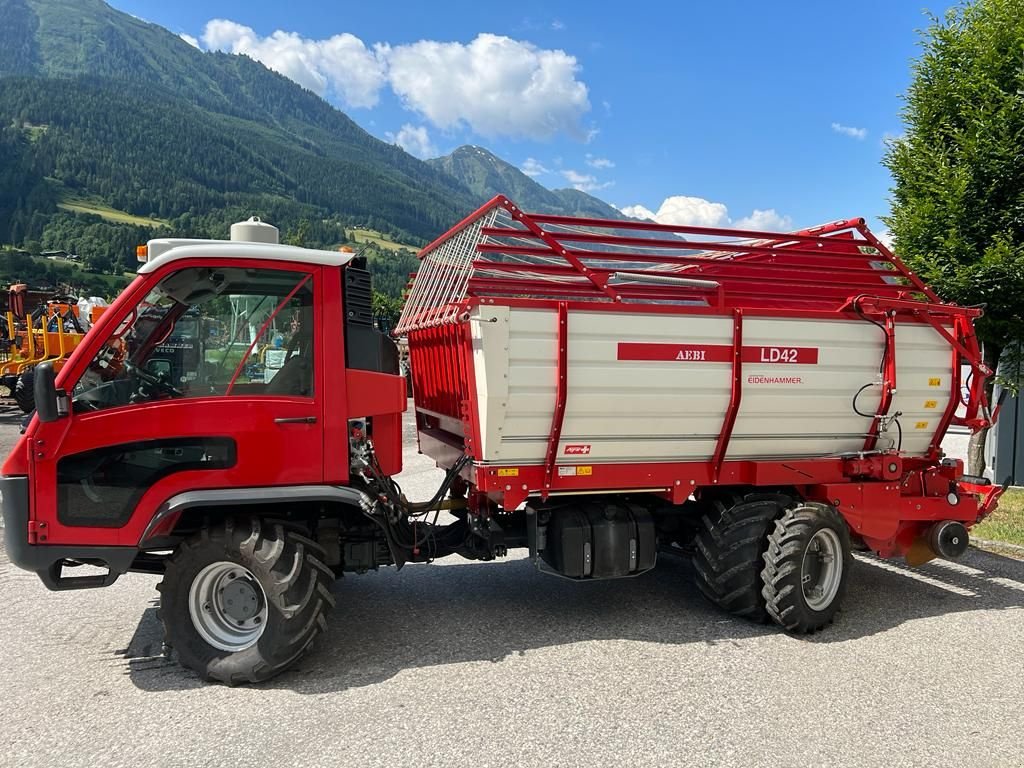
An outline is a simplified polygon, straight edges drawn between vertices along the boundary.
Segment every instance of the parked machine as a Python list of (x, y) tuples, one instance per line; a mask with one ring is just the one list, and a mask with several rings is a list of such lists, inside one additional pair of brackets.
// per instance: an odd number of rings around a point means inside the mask
[[(36, 367), (37, 414), (3, 467), (2, 493), (8, 556), (53, 589), (106, 586), (128, 571), (158, 574), (165, 637), (182, 663), (206, 678), (232, 683), (264, 680), (290, 666), (326, 627), (337, 575), (449, 556), (491, 561), (523, 547), (542, 572), (580, 581), (641, 575), (667, 550), (692, 557), (697, 585), (711, 601), (739, 617), (773, 620), (791, 633), (815, 632), (832, 621), (845, 593), (853, 549), (920, 562), (964, 553), (970, 527), (993, 510), (1001, 491), (942, 455), (940, 441), (954, 419), (976, 430), (989, 424), (983, 384), (988, 376), (972, 326), (981, 310), (944, 303), (856, 219), (784, 234), (528, 214), (499, 196), (425, 248), (397, 332), (408, 337), (419, 448), (447, 472), (433, 499), (411, 503), (392, 479), (401, 469), (405, 387), (394, 342), (374, 328), (366, 263), (352, 254), (277, 245), (275, 229), (249, 221), (227, 241), (151, 240), (138, 277), (103, 315), (57, 376), (49, 363)], [(243, 348), (220, 355), (220, 370), (163, 377), (149, 366), (166, 340), (185, 338), (189, 319), (226, 304), (251, 307)], [(284, 352), (263, 378), (243, 375), (270, 334)], [(960, 363), (974, 371), (961, 416)]]
[[(4, 335), (7, 341), (7, 357), (0, 365), (0, 384), (6, 386), (20, 408), (27, 413), (34, 409), (33, 379), (35, 366), (42, 362), (49, 362), (55, 371), (59, 371), (70, 355), (84, 337), (86, 322), (80, 320), (78, 299), (70, 296), (54, 295), (39, 299), (35, 307), (29, 311), (26, 300), (39, 296), (39, 292), (29, 292), (25, 284), (15, 284), (10, 289), (4, 327)], [(102, 313), (103, 308), (93, 308), (91, 322)]]

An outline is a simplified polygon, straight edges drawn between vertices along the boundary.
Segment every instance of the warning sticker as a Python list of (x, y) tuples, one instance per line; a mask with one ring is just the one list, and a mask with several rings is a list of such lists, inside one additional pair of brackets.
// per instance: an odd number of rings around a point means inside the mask
[(929, 422), (927, 421), (920, 421), (915, 423), (915, 430), (923, 430), (928, 428)]
[(938, 404), (936, 400), (928, 400), (924, 402), (924, 409), (932, 409), (936, 408)]
[(499, 468), (497, 473), (499, 477), (515, 477), (519, 475), (519, 468)]
[(937, 387), (941, 386), (941, 378), (937, 377), (932, 377), (934, 378), (929, 378), (928, 383), (929, 387)]
[(560, 477), (588, 476), (592, 475), (592, 466), (558, 466), (558, 473)]

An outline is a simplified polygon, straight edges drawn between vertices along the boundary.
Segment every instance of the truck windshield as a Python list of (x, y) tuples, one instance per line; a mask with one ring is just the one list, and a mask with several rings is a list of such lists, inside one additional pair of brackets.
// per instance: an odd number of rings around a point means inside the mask
[(73, 389), (73, 410), (83, 412), (170, 398), (265, 394), (312, 397), (312, 280), (308, 274), (293, 271), (189, 268), (169, 275), (153, 288), (107, 339)]

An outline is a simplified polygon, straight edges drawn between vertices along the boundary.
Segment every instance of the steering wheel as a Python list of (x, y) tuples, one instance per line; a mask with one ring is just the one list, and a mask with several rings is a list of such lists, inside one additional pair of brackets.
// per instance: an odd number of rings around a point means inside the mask
[(184, 393), (163, 378), (125, 360), (124, 365), (126, 372), (144, 382), (176, 397), (185, 397)]

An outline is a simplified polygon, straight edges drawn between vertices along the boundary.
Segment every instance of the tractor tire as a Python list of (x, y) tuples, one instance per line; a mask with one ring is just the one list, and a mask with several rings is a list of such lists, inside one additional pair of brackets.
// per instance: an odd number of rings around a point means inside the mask
[(166, 644), (172, 648), (182, 665), (197, 672), (203, 679), (232, 685), (266, 681), (290, 667), (309, 649), (316, 637), (327, 629), (327, 614), (336, 604), (330, 590), (336, 576), (324, 562), (324, 549), (304, 534), (306, 530), (286, 521), (251, 518), (236, 522), (230, 519), (218, 527), (206, 528), (181, 543), (167, 562), (164, 579), (158, 586), (161, 595), (159, 615), (164, 627)]
[(724, 493), (715, 495), (706, 501), (707, 508), (695, 537), (693, 561), (697, 585), (707, 599), (730, 614), (760, 623), (769, 621), (762, 590), (761, 572), (763, 567), (762, 556), (768, 547), (768, 535), (776, 521), (792, 503), (792, 497), (779, 493)]
[(28, 370), (21, 373), (18, 377), (12, 392), (13, 397), (21, 410), (26, 413), (30, 413), (35, 410), (34, 391), (34, 370)]
[(802, 502), (788, 510), (776, 521), (763, 556), (764, 567), (761, 576), (764, 586), (762, 591), (768, 615), (787, 631), (796, 634), (813, 633), (832, 623), (844, 597), (852, 561), (850, 538), (846, 522), (832, 506), (818, 503)]

